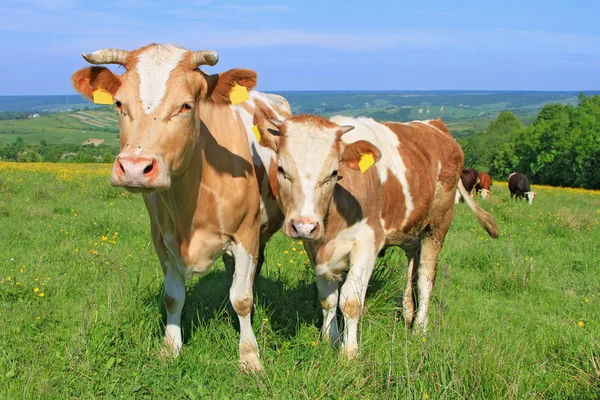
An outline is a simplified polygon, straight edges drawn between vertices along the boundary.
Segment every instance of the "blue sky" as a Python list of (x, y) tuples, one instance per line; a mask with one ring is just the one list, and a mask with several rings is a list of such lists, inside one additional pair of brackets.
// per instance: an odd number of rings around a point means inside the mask
[(344, 1), (310, 0), (279, 2), (264, 0), (189, 0), (184, 2), (149, 0), (115, 0), (93, 1), (61, 0), (3, 0), (0, 4), (0, 73), (4, 78), (0, 87), (0, 95), (74, 93), (69, 78), (74, 71), (87, 65), (80, 54), (107, 47), (134, 49), (150, 43), (174, 43), (194, 50), (211, 49), (220, 53), (220, 63), (213, 67), (204, 67), (207, 72), (218, 72), (237, 67), (251, 68), (259, 72), (259, 90), (433, 90), (437, 89), (500, 90), (600, 90), (600, 2), (596, 1), (456, 1)]

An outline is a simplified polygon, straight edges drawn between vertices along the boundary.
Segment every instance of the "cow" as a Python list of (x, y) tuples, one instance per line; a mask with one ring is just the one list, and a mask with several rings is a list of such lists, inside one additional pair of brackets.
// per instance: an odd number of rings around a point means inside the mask
[[(275, 131), (260, 122), (261, 144), (277, 151), (277, 158), (276, 193), (285, 218), (282, 229), (285, 235), (303, 241), (309, 259), (313, 266), (324, 317), (322, 336), (336, 344), (339, 338), (336, 311), (339, 304), (345, 320), (341, 349), (342, 354), (350, 359), (356, 357), (358, 349), (357, 334), (358, 321), (363, 307), (368, 284), (380, 251), (390, 246), (400, 246), (408, 257), (408, 280), (403, 299), (403, 313), (406, 324), (410, 327), (415, 323), (415, 332), (426, 333), (429, 300), (435, 279), (438, 256), (452, 220), (454, 205), (454, 194), (457, 188), (481, 224), (493, 238), (498, 236), (498, 229), (494, 219), (474, 202), (459, 178), (463, 167), (464, 158), (462, 150), (441, 121), (437, 120), (402, 123), (379, 123), (369, 118), (333, 117), (329, 120), (315, 115), (296, 115), (284, 121), (270, 121), (279, 128)], [(345, 270), (349, 270), (340, 292), (337, 287)]]
[[(479, 183), (478, 172), (475, 168), (468, 168), (467, 169), (463, 169), (461, 173), (460, 178), (468, 193), (472, 196), (474, 192), (476, 184)], [(459, 203), (462, 197), (457, 189), (455, 197), (455, 203)]]
[(235, 263), (229, 297), (240, 324), (239, 359), (242, 368), (256, 371), (261, 370), (258, 345), (250, 323), (253, 304), (253, 284), (262, 247), (259, 238), (266, 240), (277, 228), (278, 206), (275, 211), (271, 204), (277, 204), (271, 192), (269, 201), (268, 186), (268, 171), (273, 170), (275, 153), (260, 147), (252, 129), (255, 116), (277, 118), (289, 116), (289, 103), (279, 96), (250, 91), (250, 99), (237, 105), (232, 104), (232, 90), (252, 90), (256, 84), (256, 72), (245, 69), (234, 69), (210, 76), (198, 68), (203, 65), (214, 66), (218, 60), (217, 53), (209, 50), (193, 51), (171, 44), (152, 44), (135, 50), (103, 49), (82, 56), (91, 64), (118, 64), (125, 68), (121, 76), (104, 67), (92, 66), (73, 73), (72, 82), (76, 90), (92, 100), (98, 91), (114, 97), (114, 106), (119, 115), (121, 149), (112, 167), (111, 184), (142, 195), (150, 218), (152, 240), (162, 268), (164, 279), (164, 298), (167, 320), (161, 356), (176, 357), (182, 349), (181, 314), (186, 294), (185, 281), (193, 276), (206, 274), (216, 259), (223, 255), (226, 263)]
[(491, 193), (491, 187), (492, 183), (491, 176), (486, 172), (480, 172), (479, 175), (479, 181), (475, 186), (475, 191), (481, 193), (482, 200), (483, 199), (487, 199)]
[(519, 200), (523, 198), (527, 199), (529, 205), (532, 205), (536, 194), (535, 192), (531, 191), (529, 181), (527, 177), (523, 173), (514, 172), (509, 175), (508, 187), (511, 195), (511, 199), (514, 197)]

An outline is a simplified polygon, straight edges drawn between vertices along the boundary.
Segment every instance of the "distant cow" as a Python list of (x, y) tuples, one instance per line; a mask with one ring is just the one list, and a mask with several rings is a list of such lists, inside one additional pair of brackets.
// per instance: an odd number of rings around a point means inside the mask
[[(466, 168), (468, 169), (463, 169), (460, 178), (464, 186), (468, 193), (472, 196), (474, 189), (476, 185), (479, 181), (478, 175), (478, 171), (473, 168)], [(461, 200), (461, 196), (457, 189), (455, 197), (455, 203), (457, 203)]]
[[(482, 225), (492, 237), (497, 237), (497, 226), (493, 218), (478, 206), (468, 194), (459, 178), (463, 165), (463, 152), (443, 123), (437, 120), (402, 123), (379, 123), (369, 118), (333, 117), (329, 120), (311, 115), (298, 115), (283, 121), (272, 121), (279, 129), (275, 132), (259, 123), (262, 144), (278, 152), (275, 192), (285, 216), (283, 231), (289, 237), (302, 239), (313, 267), (324, 318), (321, 335), (335, 343), (342, 336), (341, 350), (343, 355), (353, 359), (358, 352), (357, 331), (370, 278), (381, 250), (389, 246), (400, 246), (408, 257), (408, 277), (403, 299), (403, 312), (406, 324), (410, 327), (414, 321), (417, 332), (426, 332), (429, 301), (435, 280), (438, 257), (451, 223), (454, 209), (453, 197), (457, 188)], [(338, 305), (343, 314), (345, 325), (341, 336), (338, 328), (336, 313)], [(345, 282), (338, 288), (344, 274)]]
[(486, 172), (480, 172), (479, 175), (479, 181), (480, 182), (475, 185), (475, 191), (481, 193), (481, 198), (486, 199), (491, 193), (491, 187), (492, 183), (491, 176)]
[(526, 198), (529, 204), (531, 205), (535, 197), (536, 193), (530, 190), (530, 186), (528, 178), (524, 174), (520, 173), (514, 172), (509, 177), (508, 187), (511, 194), (511, 198), (516, 197), (516, 199)]

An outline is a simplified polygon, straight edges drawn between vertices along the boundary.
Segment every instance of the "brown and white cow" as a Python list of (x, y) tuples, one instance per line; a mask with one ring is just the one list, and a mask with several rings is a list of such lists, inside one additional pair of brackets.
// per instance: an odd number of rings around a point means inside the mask
[(481, 194), (482, 199), (486, 199), (490, 196), (491, 192), (491, 188), (492, 182), (491, 176), (486, 172), (480, 172), (478, 176), (479, 182), (475, 186), (475, 190)]
[[(467, 168), (462, 170), (460, 177), (460, 179), (468, 193), (472, 196), (474, 195), (476, 186), (479, 182), (479, 174), (477, 170), (473, 168)], [(458, 190), (457, 189), (455, 197), (455, 203), (458, 204), (462, 198)]]
[[(417, 301), (416, 322), (417, 331), (426, 332), (429, 300), (436, 275), (437, 259), (453, 217), (454, 197), (457, 188), (491, 237), (497, 237), (497, 227), (493, 218), (474, 203), (459, 179), (463, 166), (463, 152), (441, 121), (417, 121), (409, 123), (380, 123), (368, 118), (334, 117), (330, 120), (310, 115), (296, 115), (282, 122), (273, 121), (278, 127), (278, 133), (259, 123), (262, 144), (277, 151), (277, 196), (285, 216), (283, 231), (287, 236), (302, 239), (314, 269), (324, 317), (322, 336), (335, 343), (339, 338), (336, 311), (339, 304), (345, 320), (341, 352), (352, 359), (358, 351), (357, 328), (369, 281), (379, 252), (387, 246), (401, 246), (408, 258), (408, 283), (404, 294), (403, 311), (407, 325), (412, 326)], [(345, 269), (349, 271), (339, 293), (338, 284)], [(376, 163), (363, 173), (359, 168), (367, 166), (369, 157)]]
[[(178, 46), (152, 44), (133, 51), (106, 49), (82, 55), (91, 64), (119, 64), (126, 70), (119, 76), (104, 67), (88, 67), (74, 73), (72, 79), (74, 88), (91, 99), (98, 88), (114, 95), (114, 105), (119, 114), (121, 151), (113, 165), (111, 184), (142, 193), (151, 221), (152, 239), (164, 273), (164, 299), (167, 315), (167, 321), (162, 354), (176, 357), (182, 348), (181, 313), (186, 294), (185, 279), (207, 273), (215, 260), (222, 255), (228, 255), (230, 262), (236, 261), (229, 298), (240, 322), (240, 363), (249, 369), (260, 370), (259, 350), (251, 325), (251, 311), (253, 304), (253, 283), (260, 251), (259, 234), (268, 239), (277, 223), (266, 219), (280, 212), (269, 204), (267, 172), (275, 154), (259, 146), (252, 130), (254, 115), (289, 117), (289, 106), (282, 97), (251, 92), (251, 99), (234, 107), (230, 100), (230, 92), (235, 84), (251, 89), (256, 85), (256, 72), (244, 69), (235, 69), (216, 75), (208, 75), (197, 68), (201, 65), (216, 65), (219, 56), (213, 51), (194, 52)], [(259, 191), (261, 184), (266, 190), (261, 200)]]

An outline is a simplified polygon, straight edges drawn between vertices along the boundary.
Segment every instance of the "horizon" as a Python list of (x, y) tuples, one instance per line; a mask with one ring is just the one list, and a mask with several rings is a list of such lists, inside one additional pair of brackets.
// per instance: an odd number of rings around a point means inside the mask
[[(74, 0), (6, 0), (0, 9), (0, 42), (5, 53), (0, 65), (0, 74), (9, 77), (0, 89), (0, 96), (68, 95), (75, 94), (70, 82), (72, 72), (87, 65), (80, 53), (111, 47), (132, 50), (151, 43), (174, 43), (192, 50), (211, 49), (219, 53), (221, 61), (216, 66), (203, 68), (205, 72), (213, 74), (237, 67), (254, 69), (259, 75), (258, 90), (270, 92), (313, 91), (472, 91), (585, 92), (600, 90), (600, 31), (595, 20), (600, 13), (600, 3), (585, 1), (574, 7), (557, 0), (550, 0), (542, 6), (511, 0), (498, 4), (484, 4), (462, 0), (449, 5), (439, 0), (424, 4), (402, 4), (389, 0), (381, 1), (375, 6), (352, 1), (289, 1), (284, 4), (269, 0), (218, 1), (210, 0), (194, 0), (178, 8), (152, 0), (89, 2)], [(124, 71), (110, 66), (113, 71)]]

